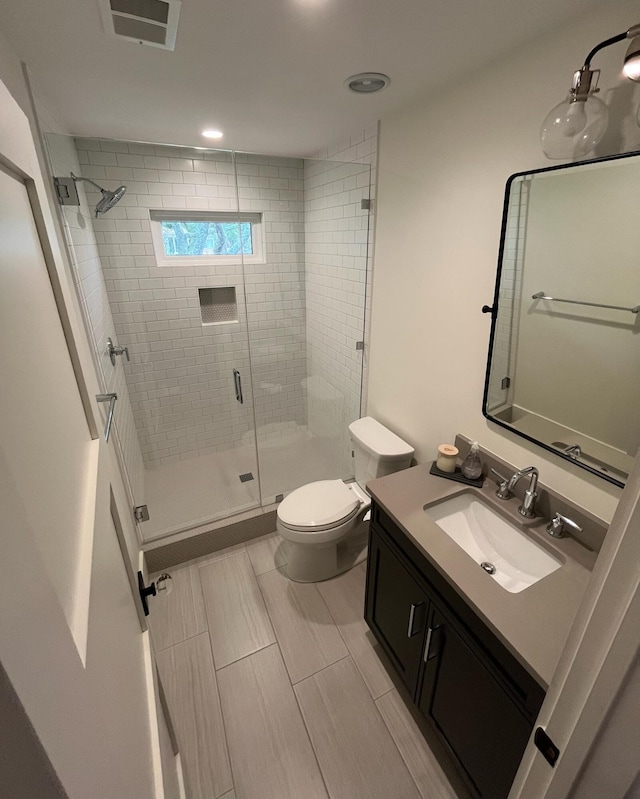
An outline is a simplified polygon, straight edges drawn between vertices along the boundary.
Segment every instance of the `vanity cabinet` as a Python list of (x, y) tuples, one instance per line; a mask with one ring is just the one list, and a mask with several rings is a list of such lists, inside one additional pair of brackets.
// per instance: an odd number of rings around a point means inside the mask
[(429, 605), (429, 597), (418, 576), (414, 577), (389, 546), (380, 536), (374, 533), (370, 536), (368, 556), (368, 584), (366, 620), (385, 650), (408, 689), (413, 693), (418, 679)]
[(475, 795), (484, 799), (502, 799), (507, 796), (545, 692), (381, 508), (374, 503), (370, 532), (365, 609), (365, 618), (375, 636), (402, 678), (413, 700), (459, 768)]

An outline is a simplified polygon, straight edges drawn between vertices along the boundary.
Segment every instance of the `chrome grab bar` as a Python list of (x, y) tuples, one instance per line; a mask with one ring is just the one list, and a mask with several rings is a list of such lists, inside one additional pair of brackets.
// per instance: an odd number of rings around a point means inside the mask
[(115, 406), (115, 402), (117, 401), (117, 394), (114, 392), (111, 393), (101, 394), (96, 395), (96, 401), (100, 403), (109, 402), (109, 406), (104, 430), (105, 440), (108, 442), (110, 434), (113, 418)]
[(585, 306), (616, 310), (627, 311), (636, 314), (640, 313), (640, 305), (632, 307), (628, 307), (589, 302), (558, 298), (546, 295), (543, 290), (532, 295), (532, 299), (536, 300), (540, 299), (564, 303), (581, 305)]
[(116, 366), (115, 365), (115, 357), (125, 354), (128, 362), (130, 360), (130, 355), (129, 357), (128, 347), (119, 346), (114, 344), (110, 336), (107, 340), (107, 349), (112, 365)]
[(243, 398), (241, 376), (239, 370), (235, 369), (234, 368), (233, 372), (235, 391), (236, 400), (241, 404), (243, 404)]

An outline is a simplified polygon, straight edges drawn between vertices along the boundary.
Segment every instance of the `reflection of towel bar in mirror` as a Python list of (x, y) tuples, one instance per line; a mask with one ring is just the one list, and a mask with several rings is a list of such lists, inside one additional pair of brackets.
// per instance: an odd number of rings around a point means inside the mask
[(582, 301), (578, 301), (574, 300), (557, 298), (547, 295), (542, 291), (532, 294), (532, 299), (536, 300), (540, 299), (572, 304), (616, 310), (627, 311), (636, 314), (640, 313), (640, 305), (633, 307), (627, 307)]

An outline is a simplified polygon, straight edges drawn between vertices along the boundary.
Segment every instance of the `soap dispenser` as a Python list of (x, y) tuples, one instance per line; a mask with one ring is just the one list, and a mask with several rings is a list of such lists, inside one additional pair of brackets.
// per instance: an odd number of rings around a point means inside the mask
[(461, 471), (464, 476), (469, 479), (476, 479), (480, 477), (482, 472), (482, 464), (478, 452), (479, 446), (477, 441), (474, 441), (471, 445), (470, 451), (464, 460), (461, 465)]

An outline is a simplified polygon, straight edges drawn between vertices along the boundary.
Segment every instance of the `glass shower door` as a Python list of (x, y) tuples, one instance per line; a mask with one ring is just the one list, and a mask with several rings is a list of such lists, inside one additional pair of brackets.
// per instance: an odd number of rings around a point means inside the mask
[[(246, 293), (262, 504), (267, 506), (295, 488), (315, 480), (353, 477), (353, 471), (347, 424), (360, 417), (364, 329), (369, 233), (368, 200), (370, 196), (371, 167), (363, 164), (237, 154), (240, 208), (260, 209), (266, 240), (264, 263), (245, 263)], [(266, 177), (264, 192), (255, 188), (261, 184), (242, 179), (257, 173)]]
[(259, 506), (260, 502), (242, 253), (251, 237), (252, 217), (240, 218), (237, 209), (236, 184), (233, 154), (221, 151), (195, 151), (193, 159), (195, 186), (204, 197), (192, 210), (171, 206), (149, 212), (155, 258), (153, 299), (142, 298), (139, 328), (131, 345), (132, 362), (125, 365), (126, 382), (131, 396), (145, 469), (145, 499), (151, 518), (141, 526), (145, 540), (192, 528)]
[[(118, 393), (111, 438), (125, 474), (133, 505), (146, 505), (151, 517), (139, 525), (144, 542), (203, 525), (260, 505), (245, 296), (241, 250), (246, 249), (254, 217), (239, 218), (234, 158), (231, 153), (52, 135), (46, 141), (53, 176), (83, 175), (109, 188), (123, 183), (128, 189), (116, 207), (96, 218), (94, 208), (101, 194), (88, 183), (79, 183), (80, 206), (61, 206), (61, 214), (81, 306), (103, 391)], [(108, 341), (128, 349), (130, 362), (122, 355), (109, 358)]]

